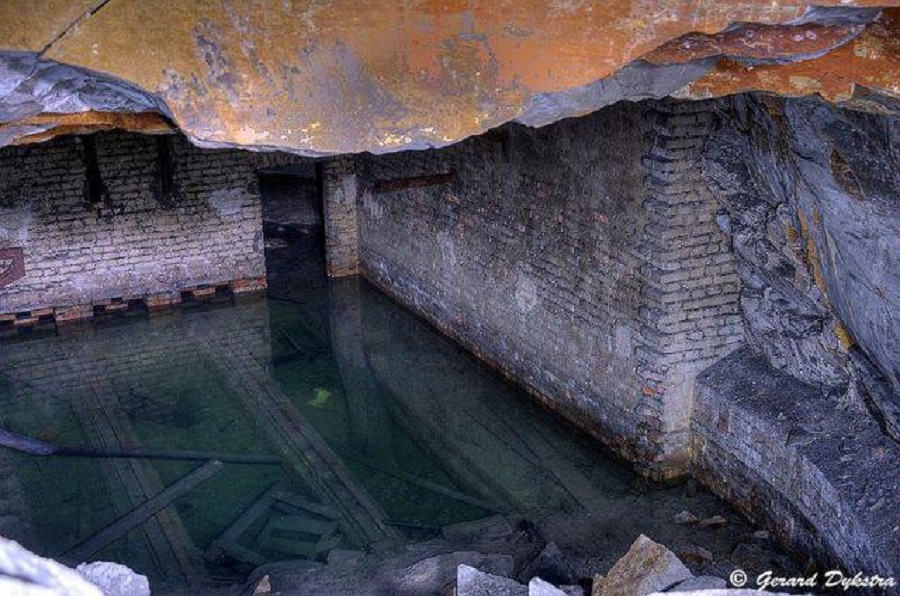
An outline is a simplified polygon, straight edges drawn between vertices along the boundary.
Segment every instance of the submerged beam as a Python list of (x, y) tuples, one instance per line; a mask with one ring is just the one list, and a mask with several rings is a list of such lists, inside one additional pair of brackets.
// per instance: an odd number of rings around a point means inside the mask
[(402, 534), (382, 521), (388, 516), (369, 493), (355, 481), (347, 467), (296, 408), (288, 397), (257, 361), (253, 352), (239, 343), (212, 343), (213, 337), (207, 337), (209, 344), (206, 349), (211, 360), (217, 364), (223, 381), (229, 386), (250, 417), (265, 436), (274, 452), (284, 459), (290, 469), (311, 486), (323, 502), (334, 507), (340, 517), (341, 530), (356, 547), (402, 542)]
[[(205, 574), (200, 554), (186, 530), (178, 513), (172, 509), (163, 509), (147, 520), (140, 528), (160, 572), (166, 576), (183, 578), (192, 583), (199, 583)], [(101, 448), (119, 449), (124, 445), (133, 446), (139, 444), (137, 437), (124, 410), (108, 384), (95, 377), (88, 381), (80, 400), (71, 406), (90, 442)], [(157, 471), (150, 462), (142, 460), (126, 460), (113, 459), (102, 462), (101, 469), (106, 477), (116, 512), (120, 517), (162, 491), (164, 487)]]
[(172, 504), (175, 500), (220, 472), (223, 466), (222, 462), (217, 460), (211, 460), (196, 468), (141, 505), (137, 507), (104, 528), (99, 532), (78, 544), (63, 555), (64, 558), (75, 561), (85, 561), (105, 546), (121, 538), (131, 530), (143, 523), (158, 512)]

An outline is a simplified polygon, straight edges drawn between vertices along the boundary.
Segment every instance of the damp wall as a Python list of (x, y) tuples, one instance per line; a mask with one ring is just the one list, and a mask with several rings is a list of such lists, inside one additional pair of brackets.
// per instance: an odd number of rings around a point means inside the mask
[(67, 137), (36, 145), (0, 149), (0, 315), (48, 308), (89, 307), (94, 303), (176, 293), (181, 289), (239, 280), (257, 280), (264, 285), (265, 269), (258, 169), (300, 159), (288, 155), (198, 149), (179, 136), (153, 136), (119, 133), (103, 133), (86, 137)]
[(696, 373), (743, 341), (738, 304), (739, 286), (730, 252), (715, 221), (716, 204), (700, 179), (699, 152), (711, 121), (705, 104), (623, 103), (589, 116), (535, 129), (511, 125), (445, 149), (374, 157), (359, 161), (361, 184), (358, 223), (360, 269), (370, 280), (532, 392), (551, 407), (582, 425), (653, 478), (675, 477), (686, 470), (692, 383)]

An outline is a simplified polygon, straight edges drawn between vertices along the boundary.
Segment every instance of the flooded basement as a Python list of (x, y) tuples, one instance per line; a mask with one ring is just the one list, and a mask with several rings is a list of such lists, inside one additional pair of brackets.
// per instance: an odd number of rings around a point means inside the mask
[[(149, 577), (154, 593), (236, 593), (258, 565), (291, 559), (326, 561), (332, 551), (363, 550), (379, 552), (440, 537), (456, 524), (502, 515), (518, 528), (557, 543), (570, 562), (572, 581), (606, 571), (641, 532), (670, 547), (698, 571), (724, 576), (733, 568), (789, 568), (791, 562), (722, 501), (688, 483), (670, 487), (653, 486), (607, 455), (602, 448), (534, 404), (532, 399), (358, 277), (328, 282), (318, 261), (307, 258), (318, 249), (316, 236), (300, 227), (269, 230), (270, 297), (236, 304), (225, 298), (158, 314), (107, 316), (67, 333), (9, 337), (0, 342), (0, 429), (41, 442), (28, 444), (59, 451), (41, 456), (0, 448), (0, 531), (38, 553), (73, 564), (97, 559), (121, 562)], [(682, 511), (710, 524), (676, 522)]]

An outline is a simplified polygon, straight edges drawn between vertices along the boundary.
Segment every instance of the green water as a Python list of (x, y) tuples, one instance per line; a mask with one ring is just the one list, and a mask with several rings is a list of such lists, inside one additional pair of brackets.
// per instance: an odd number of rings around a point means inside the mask
[[(225, 464), (221, 472), (174, 502), (161, 513), (90, 555), (87, 559), (120, 561), (149, 576), (156, 593), (176, 591), (194, 581), (192, 592), (240, 585), (257, 560), (274, 561), (301, 556), (323, 561), (331, 548), (371, 549), (373, 536), (386, 536), (396, 543), (434, 538), (445, 525), (501, 513), (529, 520), (564, 549), (595, 559), (598, 569), (619, 557), (640, 532), (670, 545), (699, 544), (724, 560), (753, 529), (714, 497), (682, 487), (650, 487), (593, 443), (533, 404), (530, 398), (361, 280), (330, 282), (312, 275), (301, 284), (273, 278), (273, 299), (181, 310), (158, 315), (99, 322), (77, 332), (4, 340), (0, 345), (0, 428), (62, 446), (89, 446), (106, 449), (135, 447), (271, 455), (280, 465)], [(37, 552), (66, 560), (66, 553), (198, 466), (202, 462), (40, 457), (0, 449), (0, 532)], [(234, 543), (254, 555), (249, 559), (210, 547), (246, 510), (262, 499), (263, 506)], [(672, 516), (686, 508), (700, 516), (725, 515), (728, 528), (714, 533), (672, 523)], [(354, 531), (345, 521), (356, 514), (350, 501), (372, 503), (368, 513), (379, 518), (373, 531)], [(325, 515), (267, 500), (273, 487), (333, 512)], [(331, 527), (340, 525), (332, 534), (297, 531), (291, 524)]]

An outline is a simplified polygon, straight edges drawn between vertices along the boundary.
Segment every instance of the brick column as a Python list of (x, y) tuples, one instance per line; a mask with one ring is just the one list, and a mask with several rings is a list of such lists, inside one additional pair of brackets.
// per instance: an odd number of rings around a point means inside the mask
[(357, 160), (351, 156), (341, 156), (321, 163), (319, 171), (323, 200), (327, 272), (329, 276), (338, 277), (358, 274), (358, 243), (357, 202), (360, 188)]
[(656, 445), (657, 461), (649, 463), (647, 474), (661, 479), (683, 473), (689, 460), (689, 430), (695, 378), (699, 372), (737, 347), (744, 340), (739, 306), (740, 283), (727, 240), (715, 220), (718, 205), (702, 180), (701, 154), (712, 120), (710, 105), (705, 102), (661, 102), (655, 106), (652, 127), (653, 146), (641, 162), (647, 172), (644, 181), (646, 196), (643, 206), (648, 216), (641, 251), (646, 261), (642, 268), (644, 305), (640, 312), (641, 334), (636, 350), (637, 371), (642, 383), (638, 399), (645, 421), (642, 439)]

